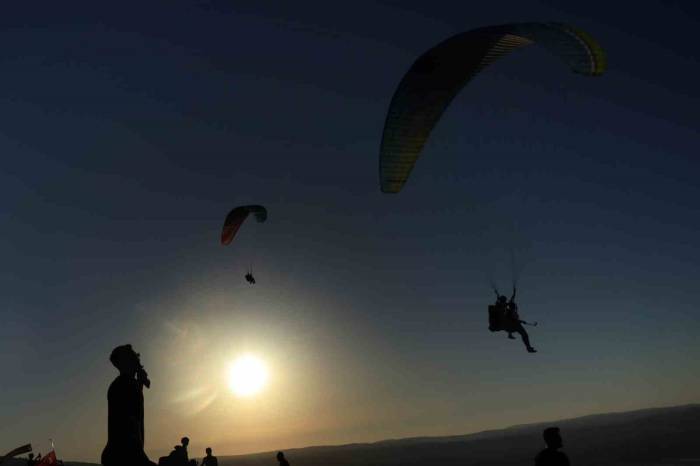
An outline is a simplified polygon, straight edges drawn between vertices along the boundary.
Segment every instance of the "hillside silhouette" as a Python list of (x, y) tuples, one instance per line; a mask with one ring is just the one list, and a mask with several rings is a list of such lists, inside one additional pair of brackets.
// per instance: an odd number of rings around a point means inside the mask
[[(516, 426), (471, 434), (440, 437), (421, 437), (379, 441), (374, 443), (311, 447), (283, 450), (293, 466), (388, 466), (411, 465), (415, 466), (532, 465), (534, 457), (543, 446), (542, 429), (554, 424), (560, 427), (564, 441), (564, 450), (571, 460), (572, 466), (700, 466), (700, 404), (674, 407), (657, 408), (617, 413), (599, 414), (569, 419)], [(219, 457), (219, 466), (276, 466), (276, 450), (262, 453)], [(25, 462), (14, 460), (6, 464), (13, 466), (26, 466)], [(87, 463), (66, 462), (66, 465), (87, 466)]]
[[(574, 465), (627, 465), (700, 466), (700, 404), (675, 407), (649, 409), (627, 412), (592, 415), (571, 419), (516, 426), (473, 434), (442, 437), (427, 437), (387, 440), (369, 444), (357, 444), (284, 450), (292, 465), (319, 466), (327, 465), (368, 466), (387, 466), (410, 465), (418, 466), (521, 465), (532, 465), (536, 454), (543, 447), (542, 429), (550, 425), (560, 426), (564, 440), (564, 449)], [(260, 454), (219, 457), (219, 464), (223, 466), (253, 466), (274, 465), (274, 451)]]

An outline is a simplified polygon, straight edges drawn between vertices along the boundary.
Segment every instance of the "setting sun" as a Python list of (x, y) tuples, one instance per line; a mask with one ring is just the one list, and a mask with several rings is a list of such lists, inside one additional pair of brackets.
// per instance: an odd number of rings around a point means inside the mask
[(229, 387), (234, 394), (241, 397), (251, 396), (260, 392), (264, 387), (267, 381), (268, 375), (265, 365), (260, 359), (250, 355), (238, 357), (229, 367), (228, 372), (228, 381)]

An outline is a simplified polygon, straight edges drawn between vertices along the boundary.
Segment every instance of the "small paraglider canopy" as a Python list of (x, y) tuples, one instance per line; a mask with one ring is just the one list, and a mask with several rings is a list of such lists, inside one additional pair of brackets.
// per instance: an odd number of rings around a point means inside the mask
[[(262, 223), (266, 221), (267, 217), (267, 211), (265, 207), (260, 205), (247, 205), (237, 207), (230, 211), (225, 220), (223, 226), (220, 240), (222, 245), (229, 245), (233, 240), (241, 226), (252, 212), (258, 222)], [(252, 285), (256, 283), (255, 279), (252, 272), (252, 264), (248, 269), (244, 277), (247, 282)]]
[(265, 222), (267, 218), (267, 212), (266, 208), (260, 205), (248, 205), (246, 206), (239, 206), (230, 211), (224, 222), (221, 234), (221, 244), (226, 245), (230, 244), (243, 223), (252, 212), (259, 223)]
[(379, 164), (381, 192), (398, 193), (406, 182), (431, 132), (450, 103), (469, 81), (489, 65), (512, 51), (531, 44), (538, 44), (566, 63), (573, 72), (587, 76), (600, 76), (606, 68), (606, 59), (602, 49), (593, 38), (583, 31), (566, 24), (556, 23), (518, 23), (479, 28), (455, 35), (433, 47), (418, 58), (404, 76), (394, 94), (387, 113), (380, 150)]

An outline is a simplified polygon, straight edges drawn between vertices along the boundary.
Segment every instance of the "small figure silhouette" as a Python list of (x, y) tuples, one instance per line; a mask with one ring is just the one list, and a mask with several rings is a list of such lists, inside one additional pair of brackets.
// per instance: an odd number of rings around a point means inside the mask
[(189, 461), (187, 449), (189, 442), (189, 438), (184, 436), (181, 440), (181, 445), (176, 445), (170, 455), (169, 460), (169, 466), (189, 466)]
[(189, 438), (184, 436), (181, 440), (181, 444), (174, 446), (172, 451), (166, 456), (160, 457), (158, 462), (158, 466), (189, 466), (190, 462), (188, 455), (187, 449), (189, 442)]
[(27, 460), (27, 466), (34, 466), (35, 464), (34, 455), (33, 453), (29, 453)]
[(289, 466), (289, 462), (286, 459), (283, 453), (284, 452), (278, 452), (276, 456), (278, 463), (279, 461), (279, 466)]
[(206, 451), (206, 455), (203, 459), (201, 465), (202, 466), (218, 466), (218, 461), (217, 457), (213, 456), (211, 447), (207, 447), (205, 451)]
[(140, 355), (134, 351), (130, 345), (122, 345), (114, 349), (110, 356), (110, 360), (120, 373), (111, 384), (108, 390), (108, 438), (107, 443), (102, 453), (101, 461), (104, 466), (122, 466), (127, 464), (135, 466), (154, 466), (144, 451), (144, 409), (143, 386), (150, 387), (150, 381), (146, 372), (140, 362)]
[(249, 272), (245, 274), (245, 278), (247, 282), (251, 285), (254, 285), (256, 282), (254, 277), (251, 272)]
[(537, 325), (536, 323), (532, 324), (520, 319), (517, 309), (518, 309), (517, 303), (515, 303), (516, 289), (517, 288), (513, 287), (513, 292), (510, 299), (507, 299), (505, 295), (501, 295), (496, 288), (494, 288), (497, 298), (496, 303), (489, 306), (489, 330), (493, 332), (503, 330), (507, 331), (509, 339), (515, 339), (512, 334), (519, 333), (528, 352), (535, 353), (536, 351), (531, 345), (527, 331), (524, 329), (523, 324), (530, 325)]
[(557, 450), (564, 445), (560, 434), (560, 429), (557, 427), (549, 427), (543, 431), (543, 435), (546, 446), (535, 458), (535, 466), (569, 466), (570, 464), (568, 456), (564, 453)]

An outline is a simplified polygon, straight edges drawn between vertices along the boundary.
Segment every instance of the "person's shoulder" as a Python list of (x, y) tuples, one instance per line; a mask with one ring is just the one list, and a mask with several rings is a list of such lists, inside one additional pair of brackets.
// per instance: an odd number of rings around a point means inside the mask
[(122, 390), (124, 386), (124, 378), (120, 376), (117, 376), (111, 383), (108, 390), (108, 393), (113, 393), (113, 392)]
[(544, 450), (539, 451), (535, 457), (536, 463), (540, 464), (539, 463), (547, 454), (547, 449), (542, 449)]
[(569, 460), (567, 455), (563, 452), (556, 450), (543, 449), (536, 457), (536, 464), (541, 465), (551, 465), (564, 466), (569, 465)]
[(120, 375), (115, 378), (110, 385), (108, 391), (111, 392), (117, 390), (121, 391), (122, 390), (129, 390), (133, 389), (138, 386), (136, 379), (131, 379), (125, 376)]
[[(535, 458), (536, 465), (553, 465), (568, 464), (568, 459), (565, 454), (559, 451), (547, 449), (545, 448), (538, 453)], [(563, 463), (564, 460), (567, 463)]]

